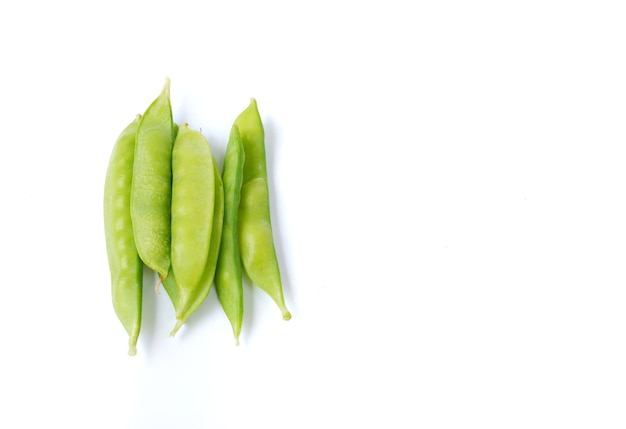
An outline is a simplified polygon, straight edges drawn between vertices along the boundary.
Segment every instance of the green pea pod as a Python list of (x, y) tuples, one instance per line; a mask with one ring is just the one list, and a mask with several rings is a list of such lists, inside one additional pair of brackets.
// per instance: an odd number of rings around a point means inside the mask
[(275, 301), (281, 311), (284, 320), (289, 320), (291, 315), (285, 304), (279, 267), (274, 244), (270, 215), (269, 192), (267, 178), (265, 146), (264, 141), (264, 130), (255, 99), (253, 97), (248, 107), (236, 118), (235, 123), (239, 130), (244, 148), (245, 156), (238, 220), (239, 239), (241, 256), (243, 266), (249, 278)]
[[(207, 243), (202, 245), (202, 250), (198, 247), (194, 248), (187, 246), (187, 250), (180, 248), (181, 258), (191, 258), (193, 253), (204, 254), (204, 262), (200, 268), (200, 278), (194, 283), (185, 283), (181, 278), (182, 266), (188, 265), (186, 260), (183, 265), (177, 263), (178, 259), (172, 256), (172, 268), (169, 275), (164, 279), (164, 286), (174, 305), (177, 321), (171, 335), (173, 336), (207, 297), (213, 283), (220, 243), (224, 208), (224, 199), (222, 182), (217, 165), (210, 152), (209, 146), (202, 134), (194, 131), (192, 136), (187, 135), (191, 130), (186, 129), (186, 125), (181, 127), (178, 135), (185, 139), (192, 138), (198, 143), (202, 141), (208, 151), (209, 159), (202, 162), (204, 172), (196, 174), (196, 179), (192, 183), (188, 197), (199, 200), (210, 201), (211, 211), (192, 219), (185, 214), (187, 226), (192, 228), (197, 237), (208, 227)], [(175, 196), (180, 193), (179, 187), (174, 186), (173, 193), (173, 252), (178, 246), (174, 227), (175, 212), (185, 212), (183, 199)], [(176, 178), (180, 166), (178, 162), (179, 158), (176, 154), (174, 166)], [(199, 183), (210, 182), (210, 189)], [(179, 143), (177, 138), (175, 145), (175, 152)], [(195, 241), (194, 237), (189, 239), (189, 243)], [(199, 162), (197, 157), (194, 162)]]
[(142, 310), (142, 282), (143, 264), (138, 254), (135, 243), (130, 213), (131, 187), (132, 181), (136, 131), (141, 117), (139, 114), (136, 119), (124, 129), (118, 138), (111, 155), (106, 175), (104, 191), (104, 218), (105, 236), (111, 279), (112, 298), (114, 310), (129, 336), (129, 346), (128, 355), (136, 355), (136, 345), (140, 330)]
[(172, 174), (171, 263), (179, 288), (179, 298), (183, 303), (191, 299), (190, 295), (194, 292), (200, 280), (207, 262), (212, 231), (212, 220), (214, 208), (215, 177), (213, 159), (208, 142), (200, 132), (190, 129), (187, 124), (181, 124), (173, 147), (172, 160)]
[[(178, 287), (175, 276), (173, 272), (171, 265), (167, 276), (163, 277), (162, 284), (168, 295), (174, 307), (175, 312), (177, 312), (179, 305), (179, 298)], [(157, 291), (158, 294), (158, 288)]]
[(232, 126), (226, 151), (223, 169), (224, 203), (224, 216), (221, 245), (220, 246), (215, 277), (216, 292), (221, 305), (231, 324), (236, 343), (238, 345), (242, 326), (243, 314), (243, 297), (241, 259), (239, 248), (238, 228), (237, 223), (241, 189), (243, 177), (243, 169), (245, 157), (240, 135), (237, 126)]
[(167, 275), (170, 266), (172, 159), (172, 150), (175, 129), (172, 118), (170, 99), (170, 82), (167, 78), (162, 92), (146, 110), (138, 126), (137, 132), (130, 206), (135, 240), (140, 257), (145, 264), (163, 277)]
[(215, 199), (212, 234), (210, 247), (205, 274), (204, 281), (212, 284), (214, 280), (221, 243), (224, 217), (225, 201), (223, 181), (219, 171), (219, 167), (213, 157), (215, 180)]

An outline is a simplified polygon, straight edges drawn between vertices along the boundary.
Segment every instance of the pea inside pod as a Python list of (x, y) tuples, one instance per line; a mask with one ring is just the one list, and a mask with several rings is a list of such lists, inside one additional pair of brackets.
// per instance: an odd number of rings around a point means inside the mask
[(136, 131), (141, 117), (139, 114), (136, 119), (123, 130), (116, 142), (111, 155), (106, 175), (104, 193), (104, 220), (105, 236), (111, 279), (112, 298), (114, 310), (129, 336), (129, 344), (128, 355), (136, 355), (136, 345), (141, 327), (142, 305), (142, 284), (143, 264), (139, 256), (135, 243), (130, 212), (131, 188), (135, 148)]

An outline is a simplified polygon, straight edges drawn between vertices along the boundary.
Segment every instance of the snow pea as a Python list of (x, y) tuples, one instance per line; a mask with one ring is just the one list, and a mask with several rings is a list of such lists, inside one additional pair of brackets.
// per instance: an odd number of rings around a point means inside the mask
[(232, 126), (226, 150), (222, 174), (224, 190), (224, 216), (221, 242), (215, 277), (215, 285), (217, 296), (224, 311), (231, 325), (237, 346), (242, 327), (243, 313), (243, 301), (242, 274), (237, 222), (243, 176), (243, 169), (245, 157), (243, 147), (237, 126)]
[(142, 282), (143, 264), (136, 249), (130, 213), (131, 187), (132, 182), (136, 132), (141, 117), (139, 114), (136, 119), (127, 126), (118, 137), (111, 155), (106, 175), (104, 191), (104, 220), (105, 236), (111, 280), (112, 301), (115, 312), (125, 329), (129, 337), (129, 344), (128, 355), (136, 355), (136, 345), (141, 326), (142, 304)]
[(157, 272), (162, 278), (167, 275), (170, 266), (171, 242), (171, 193), (172, 171), (172, 149), (175, 132), (170, 101), (170, 80), (166, 79), (162, 92), (151, 104), (144, 113), (137, 130), (130, 207), (135, 240), (138, 252), (145, 265)]
[(238, 227), (240, 250), (243, 267), (251, 281), (268, 294), (274, 301), (281, 311), (284, 320), (289, 320), (291, 315), (285, 304), (279, 266), (275, 249), (270, 214), (270, 207), (264, 136), (264, 128), (258, 110), (256, 101), (253, 97), (248, 107), (236, 118), (235, 123), (239, 130), (245, 154), (241, 198), (238, 215)]

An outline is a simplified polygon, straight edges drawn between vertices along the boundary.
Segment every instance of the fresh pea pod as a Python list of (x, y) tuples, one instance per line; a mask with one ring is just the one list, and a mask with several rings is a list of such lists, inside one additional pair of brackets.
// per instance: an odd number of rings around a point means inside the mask
[(285, 304), (279, 267), (274, 244), (270, 215), (269, 192), (267, 178), (266, 160), (263, 125), (258, 110), (256, 101), (253, 97), (248, 107), (236, 118), (235, 123), (239, 130), (245, 154), (241, 195), (238, 217), (238, 223), (240, 250), (243, 266), (249, 278), (275, 301), (281, 311), (284, 320), (289, 320), (291, 315)]
[(129, 336), (129, 346), (128, 355), (136, 355), (136, 345), (141, 326), (142, 306), (142, 282), (143, 264), (136, 249), (130, 213), (131, 187), (132, 182), (136, 132), (141, 117), (140, 115), (122, 131), (113, 149), (106, 174), (104, 193), (104, 218), (105, 236), (111, 279), (112, 298), (114, 310)]
[(219, 167), (213, 157), (214, 172), (215, 176), (215, 198), (212, 233), (210, 247), (204, 274), (203, 281), (211, 285), (214, 281), (221, 244), (223, 226), (225, 198), (224, 193), (223, 181), (219, 171)]
[(167, 78), (162, 91), (145, 112), (138, 126), (137, 132), (130, 207), (135, 240), (140, 257), (147, 266), (157, 272), (162, 278), (167, 275), (170, 266), (171, 242), (171, 197), (172, 175), (172, 149), (175, 132), (170, 101), (170, 82)]
[(185, 123), (180, 129), (174, 145), (173, 167), (174, 173), (172, 215), (172, 268), (170, 274), (164, 280), (164, 286), (175, 307), (177, 322), (171, 333), (172, 337), (200, 305), (209, 293), (213, 282), (218, 252), (220, 246), (223, 217), (223, 188), (219, 170), (211, 153), (208, 143), (201, 133), (189, 129)]
[(213, 231), (209, 253), (204, 271), (201, 280), (198, 285), (197, 293), (194, 302), (188, 305), (186, 312), (181, 305), (179, 290), (173, 270), (163, 280), (163, 285), (171, 300), (174, 306), (177, 318), (176, 324), (170, 335), (174, 336), (195, 310), (199, 307), (209, 294), (214, 278), (217, 256), (220, 246), (222, 222), (224, 210), (222, 185), (217, 166), (215, 166), (216, 176), (216, 187), (213, 223)]
[(231, 324), (236, 343), (238, 345), (242, 326), (243, 314), (243, 297), (241, 259), (239, 248), (238, 227), (237, 223), (245, 155), (238, 128), (234, 125), (231, 130), (226, 150), (222, 176), (224, 189), (224, 216), (221, 242), (215, 277), (216, 292), (221, 305)]
[[(211, 239), (210, 247), (206, 265), (204, 269), (203, 274), (195, 292), (193, 301), (189, 301), (186, 306), (181, 302), (176, 284), (175, 275), (172, 276), (172, 281), (165, 277), (164, 286), (170, 295), (170, 298), (177, 299), (179, 304), (175, 306), (177, 321), (175, 326), (170, 335), (174, 336), (179, 329), (207, 297), (213, 284), (217, 261), (220, 245), (224, 211), (224, 197), (222, 181), (217, 165), (214, 160), (215, 186), (215, 198)], [(169, 293), (169, 289), (175, 289), (174, 294)]]
[(172, 206), (171, 229), (171, 264), (181, 291), (180, 299), (187, 300), (186, 296), (194, 290), (203, 273), (208, 257), (211, 235), (214, 204), (215, 177), (213, 159), (208, 143), (202, 134), (197, 131), (189, 129), (187, 124), (182, 124), (174, 143), (172, 157)]

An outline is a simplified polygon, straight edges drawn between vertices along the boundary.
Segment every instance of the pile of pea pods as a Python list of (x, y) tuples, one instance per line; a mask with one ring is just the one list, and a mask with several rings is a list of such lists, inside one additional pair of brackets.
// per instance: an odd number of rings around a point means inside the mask
[(141, 324), (144, 265), (158, 274), (155, 290), (162, 284), (173, 304), (176, 316), (175, 325), (170, 335), (174, 335), (208, 296), (213, 284), (222, 309), (229, 320), (238, 345), (243, 317), (242, 267), (249, 279), (269, 295), (278, 306), (285, 320), (289, 320), (291, 315), (285, 304), (281, 279), (272, 233), (263, 125), (255, 99), (237, 116), (231, 129), (221, 172), (213, 156), (209, 143), (202, 133), (184, 123), (179, 126), (173, 121), (170, 99), (170, 80), (166, 79), (165, 84), (159, 96), (121, 132), (113, 148), (106, 175), (104, 190), (104, 227), (111, 282), (113, 308), (129, 337), (129, 355), (135, 355)]

